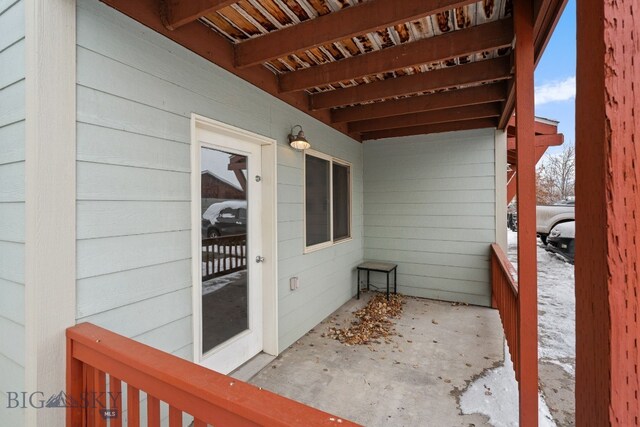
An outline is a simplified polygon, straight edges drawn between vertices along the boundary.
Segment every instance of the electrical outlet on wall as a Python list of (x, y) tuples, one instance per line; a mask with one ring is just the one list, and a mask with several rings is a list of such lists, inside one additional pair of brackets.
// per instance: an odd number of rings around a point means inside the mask
[(291, 277), (290, 280), (290, 290), (295, 290), (299, 288), (299, 278), (297, 277)]

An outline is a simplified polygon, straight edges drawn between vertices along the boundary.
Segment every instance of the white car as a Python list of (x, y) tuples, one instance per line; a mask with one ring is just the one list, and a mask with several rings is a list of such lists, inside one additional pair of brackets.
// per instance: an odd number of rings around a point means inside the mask
[(571, 262), (573, 263), (575, 252), (575, 221), (562, 223), (553, 228), (547, 238), (547, 242), (546, 250), (560, 254)]

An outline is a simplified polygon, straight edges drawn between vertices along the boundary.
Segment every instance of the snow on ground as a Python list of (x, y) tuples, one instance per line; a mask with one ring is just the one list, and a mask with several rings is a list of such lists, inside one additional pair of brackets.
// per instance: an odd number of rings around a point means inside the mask
[[(539, 242), (537, 253), (538, 265), (539, 359), (559, 365), (571, 375), (575, 374), (575, 303), (574, 266), (558, 255), (546, 251)], [(508, 257), (517, 269), (517, 233), (508, 230)]]
[[(564, 261), (560, 256), (548, 252), (539, 244), (537, 252), (538, 262), (539, 359), (544, 362), (549, 362), (559, 365), (571, 375), (575, 374), (575, 315), (574, 270), (573, 265)], [(462, 396), (460, 402), (463, 413), (481, 413), (487, 415), (494, 426), (518, 426), (518, 390), (512, 363), (508, 354), (508, 348), (505, 342), (505, 352), (507, 356), (504, 365), (490, 370), (471, 384)], [(539, 426), (551, 426), (555, 425), (543, 397), (539, 394)], [(517, 269), (517, 233), (508, 230), (508, 257)]]
[(202, 283), (202, 296), (206, 295), (221, 289), (229, 284), (234, 282), (238, 280), (244, 279), (246, 275), (246, 270), (243, 270), (233, 273), (220, 277), (211, 279)]
[[(505, 364), (488, 371), (469, 386), (461, 397), (460, 406), (463, 414), (480, 413), (488, 416), (490, 424), (496, 427), (507, 427), (518, 426), (519, 422), (518, 399), (518, 387), (508, 348), (505, 341)], [(551, 427), (556, 425), (551, 416), (549, 409), (541, 395), (539, 395), (539, 427)]]

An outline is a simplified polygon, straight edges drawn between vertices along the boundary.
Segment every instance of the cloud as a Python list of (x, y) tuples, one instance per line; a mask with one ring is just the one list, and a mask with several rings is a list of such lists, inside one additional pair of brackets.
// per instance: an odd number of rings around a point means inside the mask
[(535, 105), (537, 106), (553, 102), (569, 100), (575, 98), (576, 90), (576, 79), (574, 75), (565, 79), (546, 83), (539, 86), (535, 87)]

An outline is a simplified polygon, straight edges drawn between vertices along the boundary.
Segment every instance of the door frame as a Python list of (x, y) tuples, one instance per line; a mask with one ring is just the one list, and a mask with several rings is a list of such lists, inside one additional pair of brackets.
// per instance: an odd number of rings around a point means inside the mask
[(204, 130), (261, 146), (261, 165), (262, 213), (261, 217), (263, 256), (265, 260), (262, 265), (262, 320), (263, 352), (276, 356), (278, 352), (278, 323), (277, 260), (277, 144), (276, 140), (193, 113), (191, 119), (191, 191), (192, 297), (193, 362), (201, 363), (203, 359), (201, 333), (202, 335), (201, 308), (202, 288), (201, 241), (201, 191), (200, 154), (201, 144), (197, 137), (198, 130)]

